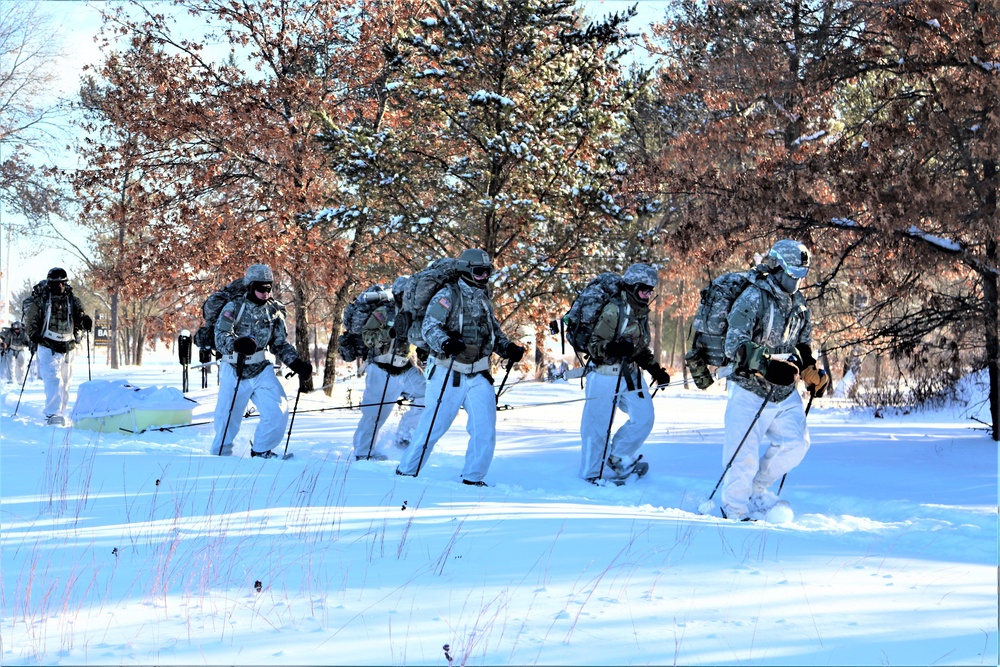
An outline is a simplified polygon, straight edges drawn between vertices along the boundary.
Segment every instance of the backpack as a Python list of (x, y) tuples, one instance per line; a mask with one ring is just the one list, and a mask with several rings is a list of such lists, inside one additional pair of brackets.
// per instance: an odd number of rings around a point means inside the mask
[(691, 347), (685, 357), (685, 361), (697, 386), (704, 390), (714, 382), (707, 365), (722, 367), (732, 362), (725, 356), (725, 344), (728, 327), (728, 316), (734, 302), (761, 274), (759, 267), (750, 270), (725, 273), (713, 280), (701, 290), (699, 305), (692, 321), (691, 328), (693, 335)]
[(44, 296), (44, 290), (47, 285), (47, 280), (43, 280), (32, 287), (31, 294), (22, 301), (22, 320), (27, 323), (29, 316), (28, 311), (35, 302), (35, 301)]
[(426, 268), (414, 274), (405, 289), (402, 300), (401, 312), (406, 313), (411, 322), (408, 332), (408, 341), (420, 349), (428, 351), (429, 347), (422, 337), (422, 326), (429, 302), (434, 295), (443, 287), (456, 281), (459, 277), (458, 260), (453, 258), (441, 258), (433, 262)]
[(239, 278), (220, 290), (213, 292), (202, 305), (203, 323), (196, 331), (193, 337), (194, 344), (204, 351), (214, 350), (215, 344), (215, 325), (218, 319), (219, 315), (225, 304), (236, 299), (245, 294), (246, 290), (243, 279)]
[(593, 330), (604, 307), (613, 299), (617, 298), (623, 288), (622, 277), (616, 273), (605, 272), (592, 279), (577, 296), (570, 309), (563, 318), (566, 338), (578, 354), (589, 354), (588, 347)]
[(345, 362), (351, 362), (367, 357), (370, 351), (365, 345), (361, 334), (364, 326), (373, 311), (382, 305), (385, 301), (380, 295), (376, 298), (368, 299), (365, 295), (385, 292), (389, 289), (388, 285), (377, 284), (368, 288), (345, 308), (342, 320), (342, 332), (338, 338), (338, 354)]

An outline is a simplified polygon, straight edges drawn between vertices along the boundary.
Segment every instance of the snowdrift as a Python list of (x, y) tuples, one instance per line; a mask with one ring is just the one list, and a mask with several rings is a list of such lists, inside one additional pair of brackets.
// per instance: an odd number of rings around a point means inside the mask
[(139, 433), (154, 427), (177, 426), (191, 423), (193, 409), (198, 403), (192, 399), (186, 398), (179, 389), (171, 387), (151, 387), (142, 389), (120, 380), (94, 380), (80, 384), (71, 417), (74, 427), (106, 433), (122, 432)]

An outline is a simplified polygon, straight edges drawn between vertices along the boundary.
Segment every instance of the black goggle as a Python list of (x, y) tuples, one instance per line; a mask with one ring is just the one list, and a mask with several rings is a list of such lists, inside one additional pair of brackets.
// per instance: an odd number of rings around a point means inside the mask
[(271, 293), (273, 288), (271, 284), (257, 284), (254, 286), (254, 290), (261, 293)]
[(478, 281), (482, 281), (486, 280), (490, 277), (491, 273), (491, 269), (488, 267), (473, 267), (471, 271), (474, 278)]

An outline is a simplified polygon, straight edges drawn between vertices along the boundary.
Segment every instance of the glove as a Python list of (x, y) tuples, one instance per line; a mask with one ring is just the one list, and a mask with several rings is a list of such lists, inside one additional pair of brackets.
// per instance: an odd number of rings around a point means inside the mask
[(290, 369), (300, 377), (300, 381), (311, 376), (312, 372), (312, 364), (300, 358), (297, 358), (288, 364)]
[(653, 380), (655, 386), (667, 386), (670, 382), (670, 376), (666, 370), (658, 365), (656, 365), (648, 369), (648, 370)]
[(394, 328), (396, 337), (403, 338), (407, 337), (410, 326), (412, 322), (412, 317), (410, 313), (401, 311), (396, 314), (394, 324)]
[(212, 353), (211, 349), (207, 348), (199, 348), (199, 364), (205, 364), (210, 362), (212, 357)]
[(80, 319), (82, 329), (88, 332), (92, 331), (93, 325), (93, 320), (89, 315), (83, 314)]
[(509, 341), (505, 347), (505, 348), (502, 356), (514, 364), (518, 362), (524, 357), (525, 348)]
[(616, 339), (607, 343), (605, 347), (605, 357), (609, 359), (618, 358), (631, 358), (635, 352), (635, 346), (630, 340), (624, 339)]
[(249, 356), (253, 354), (257, 351), (257, 347), (255, 339), (249, 336), (245, 336), (236, 339), (234, 343), (234, 351), (240, 354)]
[(812, 352), (811, 345), (804, 343), (800, 343), (796, 345), (797, 355), (799, 361), (798, 364), (800, 371), (811, 366), (815, 366), (816, 360)]
[(44, 338), (41, 333), (35, 333), (30, 336), (30, 341), (36, 345), (40, 343)]
[(798, 367), (792, 362), (780, 359), (770, 358), (764, 373), (764, 379), (769, 382), (776, 385), (787, 386), (792, 385), (795, 381), (798, 371)]
[(819, 397), (823, 396), (829, 384), (830, 377), (825, 370), (818, 370), (814, 364), (802, 369), (801, 376), (806, 386), (812, 396)]
[(464, 351), (465, 349), (465, 343), (460, 337), (452, 333), (447, 340), (442, 345), (442, 350), (445, 355), (450, 356), (454, 356)]

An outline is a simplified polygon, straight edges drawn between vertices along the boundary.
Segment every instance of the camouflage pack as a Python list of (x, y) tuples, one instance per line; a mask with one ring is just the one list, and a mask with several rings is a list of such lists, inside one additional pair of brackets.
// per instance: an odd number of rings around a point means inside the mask
[(226, 303), (233, 301), (247, 293), (243, 278), (238, 278), (222, 289), (214, 292), (206, 300), (202, 306), (203, 323), (196, 331), (193, 338), (194, 344), (204, 351), (214, 350), (215, 344), (215, 325), (222, 310)]
[(410, 343), (424, 350), (429, 349), (422, 336), (422, 326), (430, 299), (443, 287), (456, 281), (459, 276), (458, 260), (451, 258), (441, 258), (433, 262), (426, 268), (414, 274), (407, 285), (403, 295), (401, 310), (411, 316), (411, 323), (408, 333), (408, 339)]
[(368, 288), (345, 308), (342, 320), (342, 332), (338, 338), (338, 354), (346, 363), (366, 358), (370, 352), (362, 339), (362, 331), (372, 312), (392, 297), (388, 285), (377, 284)]
[(698, 387), (705, 390), (713, 381), (707, 366), (723, 367), (732, 362), (725, 355), (725, 344), (728, 327), (728, 316), (735, 301), (748, 286), (752, 284), (760, 274), (759, 269), (755, 268), (748, 271), (726, 273), (719, 276), (701, 290), (699, 305), (692, 322), (691, 328), (693, 333), (691, 347), (684, 359)]
[(624, 284), (621, 276), (610, 271), (600, 274), (588, 283), (575, 299), (570, 309), (563, 318), (567, 339), (578, 354), (587, 354), (591, 336), (601, 312), (608, 303), (619, 296)]

